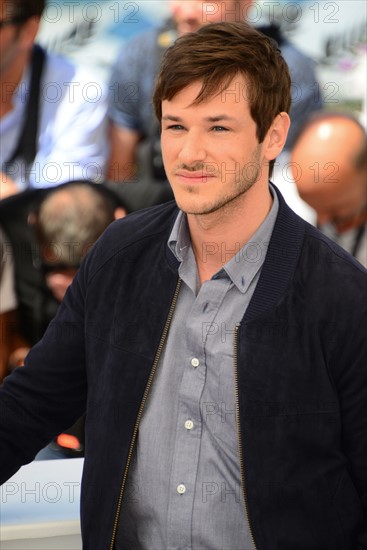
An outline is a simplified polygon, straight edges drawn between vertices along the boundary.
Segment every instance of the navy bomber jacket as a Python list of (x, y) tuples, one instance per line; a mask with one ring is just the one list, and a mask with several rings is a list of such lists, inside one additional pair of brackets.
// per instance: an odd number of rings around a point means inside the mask
[[(280, 209), (258, 284), (236, 336), (237, 398), (240, 431), (242, 483), (252, 533), (257, 550), (367, 550), (367, 437), (366, 270), (350, 256), (291, 211), (279, 194)], [(86, 452), (82, 488), (82, 528), (84, 548), (88, 550), (113, 549), (117, 522), (124, 517), (123, 492), (139, 422), (173, 312), (178, 281), (177, 262), (166, 244), (178, 209), (174, 202), (135, 213), (111, 225), (89, 253), (43, 339), (30, 352), (25, 365), (8, 377), (0, 391), (0, 482), (4, 481), (23, 464), (32, 460), (35, 454), (51, 437), (69, 426), (86, 410)]]

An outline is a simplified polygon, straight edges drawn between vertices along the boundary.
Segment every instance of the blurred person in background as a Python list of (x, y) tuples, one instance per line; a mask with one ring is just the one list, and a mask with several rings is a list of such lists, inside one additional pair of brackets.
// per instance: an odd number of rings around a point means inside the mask
[(118, 206), (112, 194), (102, 186), (95, 187), (91, 182), (73, 182), (52, 191), (41, 203), (39, 209), (32, 218), (40, 253), (40, 260), (42, 269), (45, 275), (47, 284), (58, 302), (62, 301), (66, 291), (73, 279), (84, 257), (89, 249), (113, 220), (125, 216), (127, 211), (120, 205)]
[[(109, 109), (111, 148), (108, 177), (115, 182), (144, 181), (148, 184), (142, 187), (142, 206), (166, 200), (173, 197), (163, 168), (160, 144), (160, 128), (153, 114), (151, 99), (154, 82), (162, 56), (167, 48), (180, 35), (197, 30), (206, 23), (224, 21), (245, 21), (255, 0), (230, 0), (209, 2), (201, 0), (169, 0), (170, 17), (161, 28), (147, 31), (134, 38), (123, 46), (112, 70), (109, 89)], [(286, 148), (291, 147), (295, 137), (303, 123), (311, 113), (322, 108), (322, 100), (314, 70), (314, 63), (283, 37), (279, 27), (273, 23), (258, 28), (261, 32), (276, 40), (290, 69), (292, 81), (292, 98), (293, 102), (290, 115), (292, 122), (287, 141)], [(159, 183), (160, 194), (150, 183)], [(132, 193), (131, 189), (122, 189), (126, 193)]]
[(18, 303), (15, 286), (14, 263), (13, 250), (8, 238), (0, 227), (0, 385), (8, 372), (8, 364), (11, 353), (16, 349), (19, 349), (27, 343), (20, 337), (20, 331), (18, 313)]
[[(16, 292), (22, 287), (22, 279), (27, 278), (29, 270), (36, 277), (27, 281), (30, 287), (37, 279), (39, 288), (34, 288), (32, 298), (35, 305), (25, 316), (27, 325), (36, 325), (27, 331), (21, 322), (21, 334), (29, 342), (28, 349), (23, 347), (13, 352), (10, 363), (10, 369), (22, 365), (30, 345), (34, 345), (39, 340), (56, 313), (57, 309), (74, 277), (85, 254), (110, 223), (116, 218), (125, 216), (127, 212), (119, 198), (104, 185), (86, 181), (76, 181), (66, 183), (51, 189), (44, 190), (32, 199), (27, 220), (29, 228), (27, 239), (19, 242), (19, 246), (14, 246), (14, 261), (16, 270)], [(10, 199), (4, 202), (6, 206)]]
[[(94, 243), (107, 227), (114, 219), (123, 217), (126, 213), (125, 209), (108, 189), (101, 185), (95, 185), (90, 182), (73, 182), (62, 185), (56, 189), (51, 190), (41, 201), (39, 207), (30, 215), (30, 221), (34, 229), (37, 243), (38, 257), (37, 263), (44, 274), (45, 280), (57, 304), (61, 302), (77, 271), (83, 258)], [(84, 421), (81, 417), (70, 429), (66, 430), (56, 438), (44, 449), (37, 456), (37, 460), (67, 458), (81, 456), (84, 450)], [(18, 349), (14, 350), (10, 358), (10, 370), (22, 365), (29, 350), (23, 345)]]
[(101, 84), (97, 82), (87, 73), (64, 58), (48, 53), (35, 42), (46, 0), (0, 0), (0, 44), (1, 48), (0, 75), (1, 94), (0, 103), (0, 199), (28, 188), (53, 186), (75, 179), (92, 180), (98, 182), (104, 180), (108, 153), (106, 116), (107, 100)]
[[(15, 272), (15, 284), (18, 301), (18, 311), (21, 334), (32, 345), (39, 340), (47, 325), (46, 319), (50, 319), (55, 312), (52, 295), (44, 283), (43, 277), (33, 266), (34, 239), (27, 222), (31, 207), (48, 188), (75, 179), (102, 181), (108, 155), (106, 114), (107, 101), (101, 86), (83, 70), (64, 58), (49, 53), (35, 43), (45, 5), (45, 0), (0, 0), (0, 86), (0, 211), (1, 225), (11, 243), (14, 252)], [(50, 304), (50, 310), (45, 315), (46, 304)]]
[(290, 155), (293, 168), (293, 175), (300, 197), (315, 210), (319, 229), (358, 259), (367, 268), (367, 144), (366, 131), (358, 120), (347, 114), (326, 112), (313, 116), (303, 128)]
[(17, 307), (17, 301), (15, 288), (13, 254), (9, 241), (0, 227), (0, 384), (7, 372), (7, 364), (11, 348), (12, 334), (12, 327), (14, 323), (14, 318)]

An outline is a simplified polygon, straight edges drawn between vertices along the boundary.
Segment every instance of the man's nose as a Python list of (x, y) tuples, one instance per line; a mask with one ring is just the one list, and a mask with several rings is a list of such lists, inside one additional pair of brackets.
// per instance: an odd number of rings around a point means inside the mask
[(207, 156), (205, 145), (202, 137), (199, 133), (192, 131), (188, 131), (184, 137), (181, 149), (179, 155), (181, 162), (187, 165), (191, 166), (205, 161)]

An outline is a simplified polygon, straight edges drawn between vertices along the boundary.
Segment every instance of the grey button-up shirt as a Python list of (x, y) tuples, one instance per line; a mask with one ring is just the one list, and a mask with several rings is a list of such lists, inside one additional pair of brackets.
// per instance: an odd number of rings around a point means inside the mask
[(147, 401), (139, 428), (139, 434), (128, 477), (116, 540), (116, 550), (164, 550), (168, 549), (253, 550), (254, 548), (245, 510), (241, 485), (235, 405), (234, 366), (234, 332), (245, 312), (256, 286), (265, 257), (278, 210), (278, 199), (273, 192), (273, 203), (270, 213), (248, 243), (209, 280), (200, 285), (195, 259), (191, 246), (186, 216), (180, 211), (167, 244), (180, 262), (179, 274), (183, 282), (169, 333)]

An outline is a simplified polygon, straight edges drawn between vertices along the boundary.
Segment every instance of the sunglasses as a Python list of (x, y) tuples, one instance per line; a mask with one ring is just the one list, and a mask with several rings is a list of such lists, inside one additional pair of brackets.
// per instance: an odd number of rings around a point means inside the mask
[(0, 21), (0, 29), (2, 29), (4, 27), (11, 25), (16, 25), (24, 22), (28, 20), (29, 18), (29, 16), (21, 15), (15, 17)]
[(50, 263), (42, 262), (41, 264), (41, 268), (44, 274), (46, 275), (51, 273), (68, 271), (71, 269), (75, 269), (75, 270), (79, 269), (80, 265), (80, 263), (69, 264), (63, 263)]

